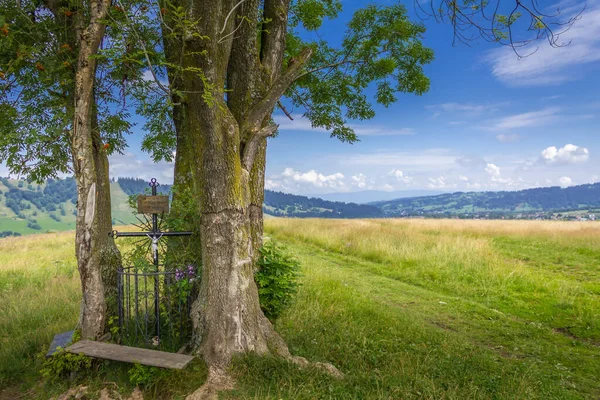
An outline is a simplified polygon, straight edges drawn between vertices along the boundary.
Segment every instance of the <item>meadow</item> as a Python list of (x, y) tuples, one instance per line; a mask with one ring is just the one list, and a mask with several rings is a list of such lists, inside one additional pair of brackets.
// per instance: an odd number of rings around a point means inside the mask
[[(221, 398), (251, 399), (600, 399), (600, 223), (584, 222), (414, 220), (341, 220), (268, 218), (265, 222), (265, 235), (282, 243), (301, 261), (303, 278), (295, 304), (276, 322), (276, 328), (287, 341), (292, 352), (314, 361), (330, 361), (346, 374), (344, 380), (335, 380), (314, 369), (301, 370), (279, 359), (249, 356), (236, 360), (232, 373), (237, 377), (237, 388)], [(128, 394), (133, 389), (127, 378), (127, 366), (116, 363), (101, 363), (93, 373), (70, 380), (47, 382), (39, 381), (40, 356), (56, 333), (72, 329), (78, 320), (79, 282), (75, 266), (72, 232), (0, 239), (0, 398), (47, 398), (81, 382), (97, 389), (109, 384)], [(206, 373), (202, 362), (195, 362), (184, 371), (161, 374), (145, 391), (145, 398), (183, 398), (202, 383)]]

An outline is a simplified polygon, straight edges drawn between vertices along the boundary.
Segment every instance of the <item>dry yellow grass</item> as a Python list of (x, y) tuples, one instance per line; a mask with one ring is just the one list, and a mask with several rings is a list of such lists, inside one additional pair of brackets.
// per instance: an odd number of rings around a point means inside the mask
[(421, 230), (429, 230), (451, 232), (472, 233), (486, 235), (493, 235), (502, 234), (526, 236), (542, 236), (550, 238), (560, 239), (565, 237), (591, 240), (600, 245), (600, 223), (588, 221), (582, 222), (552, 221), (510, 220), (465, 220), (443, 219), (389, 219), (387, 220), (369, 220), (378, 223), (409, 227)]
[(0, 271), (15, 271), (37, 273), (41, 270), (55, 268), (57, 263), (63, 264), (70, 264), (74, 269), (76, 265), (74, 241), (74, 232), (66, 232), (32, 235), (21, 237), (13, 237), (5, 238), (0, 240)]

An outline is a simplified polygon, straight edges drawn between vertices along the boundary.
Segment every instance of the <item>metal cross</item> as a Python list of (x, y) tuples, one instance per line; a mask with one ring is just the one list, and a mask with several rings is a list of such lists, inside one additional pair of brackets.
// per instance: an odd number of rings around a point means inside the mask
[[(151, 241), (151, 246), (154, 265), (157, 272), (159, 268), (158, 247), (159, 240), (163, 237), (189, 236), (193, 234), (192, 232), (163, 232), (159, 230), (158, 223), (158, 213), (152, 213), (152, 230), (147, 232), (119, 232), (116, 230), (111, 231), (111, 236), (115, 238), (122, 237), (148, 237)], [(152, 178), (149, 184), (152, 189), (152, 196), (157, 196), (157, 188), (159, 184), (155, 178)]]
[[(154, 264), (156, 272), (159, 272), (158, 242), (163, 237), (189, 236), (193, 234), (192, 232), (161, 232), (158, 225), (158, 213), (152, 213), (152, 230), (148, 232), (120, 232), (113, 230), (110, 234), (113, 238), (124, 237), (148, 237), (151, 241), (151, 246)], [(158, 274), (155, 274), (154, 296), (155, 300), (155, 313), (156, 335), (158, 336), (160, 331), (159, 284), (159, 279)], [(152, 178), (149, 184), (152, 191), (152, 196), (157, 196), (157, 188), (159, 184), (155, 178)]]

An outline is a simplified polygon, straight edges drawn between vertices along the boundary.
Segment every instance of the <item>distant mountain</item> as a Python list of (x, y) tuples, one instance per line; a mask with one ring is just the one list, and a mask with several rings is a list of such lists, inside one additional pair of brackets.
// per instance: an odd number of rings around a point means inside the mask
[(518, 191), (452, 193), (435, 196), (420, 197), (372, 203), (382, 210), (385, 215), (394, 217), (408, 215), (436, 215), (440, 214), (453, 215), (460, 215), (478, 213), (498, 213), (507, 214), (537, 212), (556, 212), (572, 210), (600, 209), (600, 183), (563, 188), (555, 187), (529, 189)]
[(372, 190), (366, 190), (368, 191), (363, 191), (343, 193), (334, 193), (322, 194), (306, 195), (309, 197), (319, 198), (330, 201), (362, 204), (366, 204), (381, 201), (396, 200), (394, 199), (437, 195), (445, 193), (441, 191), (423, 190), (415, 190), (393, 191), (389, 192)]

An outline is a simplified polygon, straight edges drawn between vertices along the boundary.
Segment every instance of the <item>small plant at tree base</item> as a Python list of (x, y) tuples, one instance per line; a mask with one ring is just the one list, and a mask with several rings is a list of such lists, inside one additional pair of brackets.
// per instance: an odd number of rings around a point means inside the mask
[(279, 317), (283, 311), (291, 305), (299, 285), (298, 280), (300, 276), (300, 264), (294, 257), (287, 253), (285, 247), (269, 239), (260, 250), (260, 257), (258, 262), (259, 268), (255, 275), (255, 280), (258, 286), (260, 304), (263, 311), (268, 318), (273, 321)]
[[(69, 375), (85, 371), (92, 369), (93, 359), (82, 354), (74, 354), (66, 352), (64, 348), (58, 347), (55, 353), (44, 361), (40, 373), (46, 378), (52, 380), (63, 378)], [(76, 342), (80, 339), (80, 335), (78, 331), (75, 331), (71, 344)], [(45, 357), (44, 353), (41, 357)]]
[(162, 369), (155, 367), (146, 366), (139, 364), (134, 364), (128, 371), (129, 380), (131, 384), (145, 388), (149, 387), (156, 383), (158, 379), (164, 375), (166, 371)]
[(195, 267), (192, 265), (188, 265), (187, 267), (175, 270), (175, 288), (174, 295), (180, 302), (185, 303), (190, 295), (192, 290), (196, 275)]

